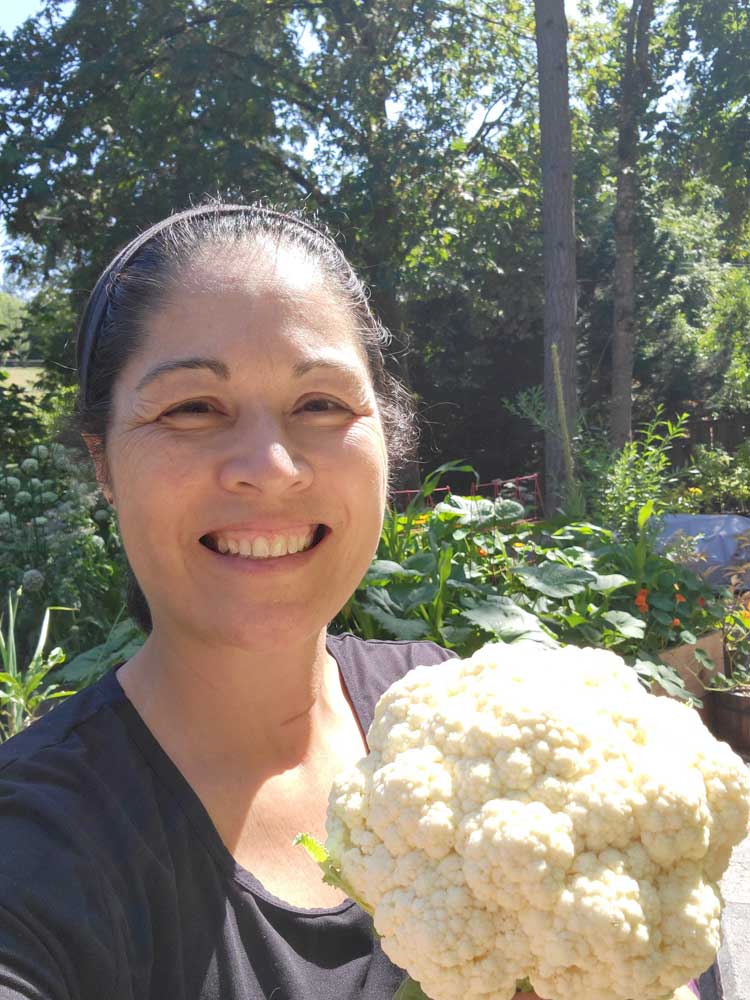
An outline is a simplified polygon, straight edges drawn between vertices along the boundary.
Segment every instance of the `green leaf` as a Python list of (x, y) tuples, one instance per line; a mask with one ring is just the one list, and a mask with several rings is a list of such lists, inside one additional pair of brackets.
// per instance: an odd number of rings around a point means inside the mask
[(394, 995), (393, 1000), (430, 1000), (422, 990), (420, 984), (408, 976), (402, 983)]
[(510, 642), (522, 636), (547, 637), (539, 620), (532, 614), (524, 610), (507, 597), (496, 595), (491, 595), (471, 609), (463, 609), (460, 616), (506, 642)]
[(679, 634), (680, 641), (684, 643), (694, 645), (697, 641), (696, 637), (690, 630), (684, 629)]
[(329, 860), (329, 855), (326, 848), (310, 834), (304, 833), (300, 833), (295, 838), (293, 842), (293, 846), (303, 846), (312, 859), (319, 864), (323, 864)]
[(376, 559), (370, 565), (368, 569), (363, 582), (366, 584), (372, 584), (379, 581), (386, 581), (393, 577), (399, 577), (418, 578), (422, 575), (413, 569), (409, 569), (394, 561), (382, 559)]
[(145, 636), (130, 618), (115, 625), (105, 642), (75, 657), (63, 666), (55, 676), (68, 683), (84, 683), (97, 673), (101, 673), (113, 666), (130, 658), (142, 646)]
[(589, 585), (590, 589), (604, 593), (608, 593), (626, 585), (633, 583), (633, 581), (627, 577), (620, 574), (614, 574), (604, 575), (596, 574), (594, 579)]
[(637, 518), (637, 524), (639, 531), (643, 529), (648, 521), (653, 516), (654, 510), (654, 503), (652, 499), (649, 499), (639, 510)]
[(607, 611), (601, 617), (608, 622), (621, 634), (629, 638), (642, 639), (645, 633), (645, 622), (642, 620), (623, 611)]
[(594, 574), (579, 568), (570, 568), (557, 563), (548, 562), (537, 566), (517, 568), (514, 572), (528, 587), (552, 598), (562, 598), (576, 595), (587, 589), (596, 578)]
[(716, 664), (710, 655), (703, 649), (697, 646), (693, 651), (693, 655), (703, 667), (714, 672), (716, 669)]
[(419, 574), (424, 576), (434, 572), (436, 565), (436, 558), (432, 552), (420, 552), (411, 556), (403, 562), (404, 569), (412, 570)]
[(300, 833), (293, 840), (293, 846), (302, 846), (313, 860), (317, 863), (323, 874), (323, 882), (341, 890), (371, 916), (372, 910), (356, 893), (352, 887), (342, 877), (339, 865), (329, 854), (325, 846), (318, 842), (311, 834)]
[(429, 625), (422, 620), (400, 618), (393, 614), (374, 606), (369, 602), (363, 602), (362, 608), (392, 636), (398, 639), (411, 640), (418, 640), (426, 637), (430, 631)]

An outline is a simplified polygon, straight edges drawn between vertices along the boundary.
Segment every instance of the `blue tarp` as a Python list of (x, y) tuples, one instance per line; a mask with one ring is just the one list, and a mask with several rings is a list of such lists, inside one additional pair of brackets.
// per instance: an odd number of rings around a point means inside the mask
[(740, 571), (744, 582), (744, 588), (750, 588), (750, 518), (734, 515), (675, 515), (660, 517), (655, 546), (661, 551), (679, 543), (680, 537), (694, 539), (694, 545), (698, 558), (686, 561), (689, 566), (704, 577), (710, 585), (718, 589), (729, 584), (731, 576)]

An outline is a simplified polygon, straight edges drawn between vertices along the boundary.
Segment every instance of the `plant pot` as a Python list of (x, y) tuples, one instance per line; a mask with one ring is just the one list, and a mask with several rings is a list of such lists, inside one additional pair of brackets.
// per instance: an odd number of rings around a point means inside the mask
[[(705, 691), (705, 685), (710, 683), (717, 674), (724, 674), (724, 644), (722, 630), (717, 630), (703, 636), (694, 644), (682, 644), (668, 649), (659, 654), (660, 660), (679, 674), (687, 690), (703, 702), (703, 707), (697, 711), (705, 725), (710, 726), (712, 719), (712, 692)], [(707, 654), (713, 664), (713, 668), (705, 667), (695, 656), (695, 649), (700, 649)], [(660, 694), (665, 693), (660, 689), (654, 692)]]
[(716, 738), (726, 742), (737, 752), (746, 757), (750, 754), (750, 687), (739, 687), (734, 689), (717, 691), (712, 692), (712, 718), (711, 729)]

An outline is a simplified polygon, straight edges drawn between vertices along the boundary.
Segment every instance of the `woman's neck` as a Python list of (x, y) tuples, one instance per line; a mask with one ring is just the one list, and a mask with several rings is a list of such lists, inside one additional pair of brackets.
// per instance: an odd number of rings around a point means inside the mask
[(323, 751), (331, 733), (342, 725), (351, 726), (352, 711), (335, 662), (326, 649), (325, 631), (293, 644), (278, 643), (260, 651), (202, 645), (193, 639), (165, 636), (156, 629), (139, 652), (116, 673), (122, 688), (156, 738), (173, 757), (192, 759), (195, 765), (208, 770), (240, 768), (246, 774), (253, 773), (257, 781), (300, 766)]

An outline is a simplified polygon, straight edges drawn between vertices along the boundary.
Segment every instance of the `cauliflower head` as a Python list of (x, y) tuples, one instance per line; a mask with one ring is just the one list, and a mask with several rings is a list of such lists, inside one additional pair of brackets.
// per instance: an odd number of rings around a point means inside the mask
[(326, 847), (345, 881), (370, 910), (385, 953), (413, 977), (432, 1000), (514, 997), (517, 981), (528, 977), (537, 993), (552, 1000), (657, 1000), (709, 967), (719, 946), (720, 900), (718, 885), (734, 846), (747, 833), (750, 808), (748, 769), (726, 744), (716, 741), (688, 706), (648, 694), (622, 659), (608, 651), (570, 647), (554, 650), (527, 643), (487, 645), (470, 658), (414, 669), (381, 696), (368, 736), (369, 754), (335, 781), (329, 800)]

